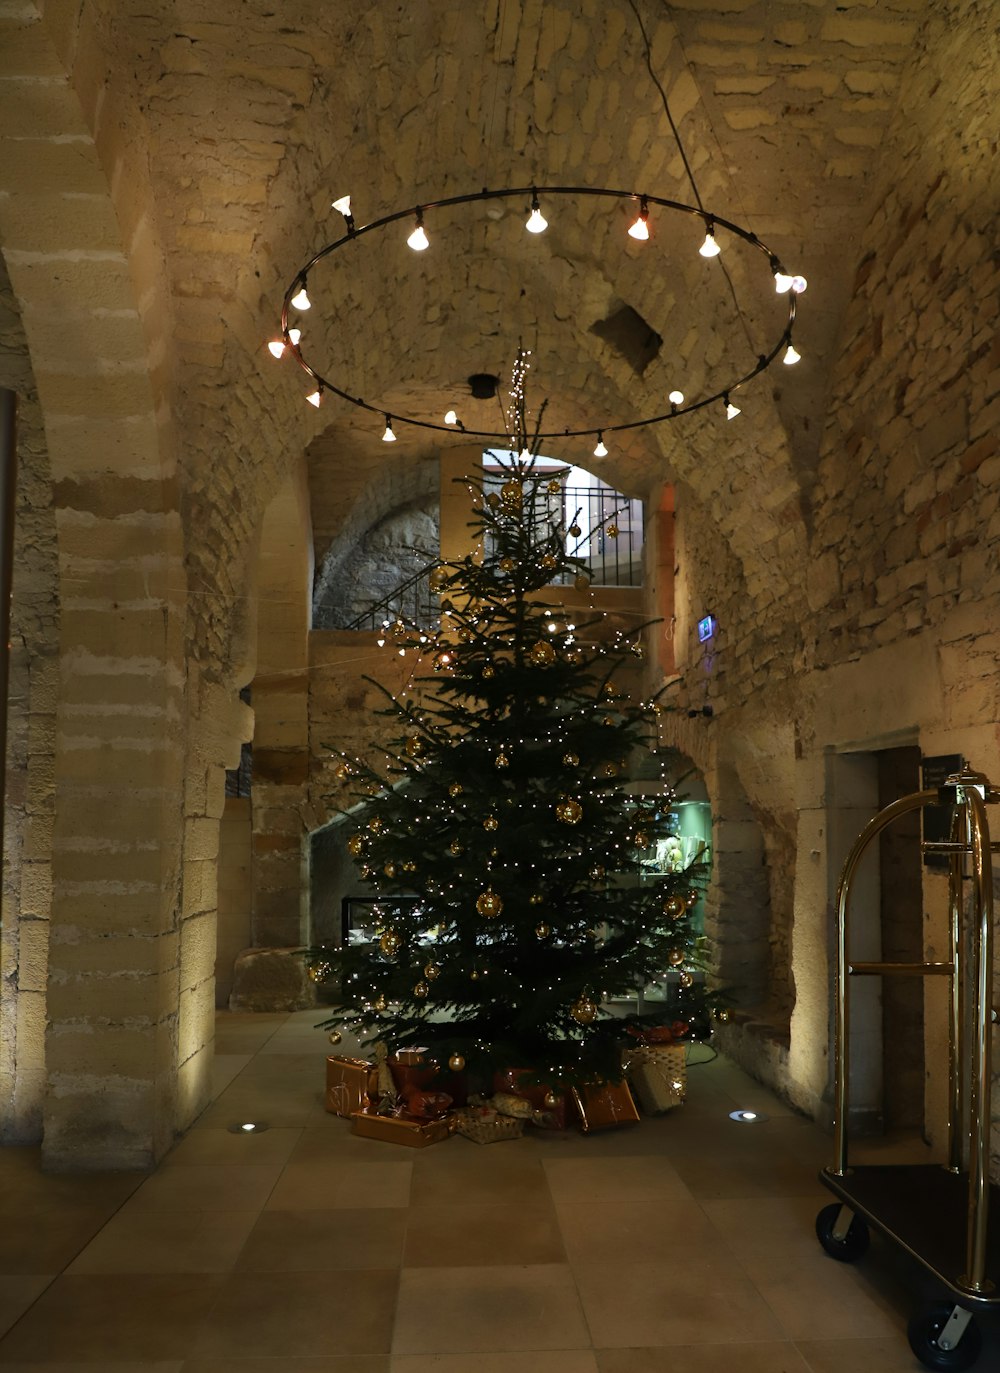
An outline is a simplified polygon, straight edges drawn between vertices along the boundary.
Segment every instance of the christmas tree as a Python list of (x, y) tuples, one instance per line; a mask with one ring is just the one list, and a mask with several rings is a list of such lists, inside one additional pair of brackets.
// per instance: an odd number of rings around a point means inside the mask
[[(700, 961), (692, 918), (701, 865), (638, 882), (640, 861), (671, 831), (670, 795), (647, 799), (630, 794), (626, 785), (632, 763), (655, 741), (658, 702), (634, 703), (619, 681), (642, 654), (641, 629), (602, 641), (603, 615), (579, 624), (552, 599), (557, 579), (588, 586), (587, 565), (566, 550), (583, 532), (554, 499), (562, 484), (526, 453), (508, 460), (497, 490), (482, 477), (468, 479), (474, 491), (474, 554), (436, 569), (432, 584), (441, 597), (437, 632), (395, 623), (394, 643), (421, 658), (408, 692), (386, 697), (385, 767), (342, 755), (338, 773), (354, 794), (348, 845), (377, 901), (375, 939), (365, 944), (308, 951), (314, 975), (339, 986), (339, 1005), (323, 1026), (387, 1040), (394, 1050), (423, 1045), (488, 1082), (493, 1070), (526, 1069), (553, 1089), (620, 1078), (621, 1047), (638, 1015), (612, 1014), (606, 1004), (677, 971), (685, 1018), (704, 1013), (705, 994), (692, 976)], [(642, 1026), (678, 1020), (678, 1005), (663, 1006), (660, 1016), (643, 1015)]]

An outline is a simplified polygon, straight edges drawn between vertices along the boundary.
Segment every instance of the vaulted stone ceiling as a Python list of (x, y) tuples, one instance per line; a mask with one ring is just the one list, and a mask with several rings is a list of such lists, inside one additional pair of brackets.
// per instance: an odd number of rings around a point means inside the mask
[[(779, 366), (748, 389), (739, 426), (705, 413), (622, 439), (607, 463), (608, 479), (635, 493), (664, 476), (684, 483), (716, 511), (720, 531), (743, 561), (761, 555), (774, 528), (759, 520), (751, 537), (743, 533), (747, 509), (781, 510), (785, 526), (806, 519), (839, 326), (882, 175), (879, 149), (909, 64), (920, 53), (929, 0), (837, 4), (830, 0), (673, 0), (582, 0), (574, 5), (527, 0), (432, 0), (404, 5), (296, 3), (92, 0), (81, 7), (73, 36), (78, 69), (100, 67), (135, 150), (163, 272), (150, 274), (150, 290), (172, 323), (169, 396), (184, 433), (201, 435), (204, 446), (182, 446), (192, 559), (202, 586), (223, 585), (236, 574), (223, 568), (297, 451), (309, 446), (319, 553), (352, 515), (347, 486), (373, 506), (385, 457), (376, 418), (331, 399), (318, 415), (303, 404), (303, 380), (291, 361), (273, 364), (261, 344), (273, 330), (284, 288), (302, 262), (342, 229), (330, 199), (350, 190), (359, 220), (484, 185), (566, 183), (632, 187), (690, 202), (693, 194), (648, 65), (666, 93), (705, 206), (752, 229), (810, 281), (795, 338), (805, 360), (791, 375)], [(696, 392), (700, 362), (755, 355), (761, 348), (760, 318), (780, 321), (766, 271), (747, 276), (745, 254), (727, 251), (742, 320), (723, 281), (665, 221), (643, 249), (624, 238), (625, 208), (547, 206), (552, 227), (539, 241), (522, 233), (520, 204), (493, 220), (476, 207), (419, 262), (389, 236), (357, 253), (338, 289), (344, 307), (325, 343), (331, 375), (379, 404), (436, 417), (459, 397), (470, 371), (506, 371), (519, 335), (535, 350), (537, 399), (547, 396), (552, 427), (577, 426), (658, 410), (672, 385)], [(623, 305), (632, 306), (665, 342), (642, 375), (592, 327)], [(395, 468), (431, 457), (437, 439), (401, 430)], [(692, 316), (680, 307), (686, 288), (697, 293)]]

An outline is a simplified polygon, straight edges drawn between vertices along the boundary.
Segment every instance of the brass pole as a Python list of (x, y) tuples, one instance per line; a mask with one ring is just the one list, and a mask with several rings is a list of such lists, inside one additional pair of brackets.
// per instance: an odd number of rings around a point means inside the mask
[(869, 843), (889, 824), (900, 815), (938, 801), (937, 790), (926, 790), (901, 798), (878, 813), (868, 824), (855, 842), (844, 865), (837, 892), (837, 956), (835, 998), (835, 1044), (834, 1165), (832, 1175), (843, 1176), (847, 1171), (847, 1129), (850, 1019), (848, 993), (848, 966), (849, 904), (850, 888), (858, 865)]
[(967, 1271), (962, 1284), (977, 1293), (991, 1290), (993, 1285), (985, 1276), (989, 1188), (989, 1138), (990, 1130), (993, 908), (992, 891), (992, 864), (985, 804), (977, 789), (970, 785), (962, 788), (972, 852), (974, 896), (974, 915), (977, 927), (977, 946), (975, 952), (975, 1017), (972, 1050), (967, 1256)]
[(14, 550), (14, 533), (16, 505), (17, 463), (16, 439), (17, 395), (13, 390), (0, 387), (0, 651), (0, 859), (4, 853), (6, 785), (7, 724), (10, 662), (10, 629)]
[(962, 932), (961, 915), (962, 903), (963, 859), (968, 845), (958, 842), (959, 816), (957, 809), (953, 814), (951, 829), (951, 842), (956, 846), (949, 859), (949, 931), (950, 953), (956, 971), (950, 987), (949, 1012), (949, 1101), (948, 1124), (948, 1171), (954, 1174), (961, 1173), (963, 1157), (963, 1126), (965, 1111), (965, 977), (961, 944)]

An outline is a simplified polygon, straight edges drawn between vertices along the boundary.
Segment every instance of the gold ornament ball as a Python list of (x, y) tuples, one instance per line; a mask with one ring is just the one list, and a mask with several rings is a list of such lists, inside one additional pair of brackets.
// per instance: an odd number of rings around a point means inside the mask
[(619, 694), (617, 686), (613, 680), (611, 679), (605, 682), (603, 689), (605, 695), (609, 697), (614, 697)]
[(561, 482), (556, 479), (551, 479), (547, 485), (548, 494), (557, 494), (561, 492), (562, 488)]
[(488, 815), (483, 822), (483, 828), (489, 832), (494, 832), (498, 827), (498, 819), (492, 815)]
[(495, 674), (494, 668), (490, 664), (486, 664), (482, 669), (482, 677), (485, 679), (491, 679)]
[(383, 1013), (387, 1007), (387, 1002), (386, 997), (382, 994), (380, 994), (373, 1003), (373, 1009), (378, 1013)]
[(699, 899), (701, 893), (696, 889), (691, 888), (686, 892), (686, 901), (689, 906), (693, 906)]
[(556, 660), (556, 652), (552, 644), (545, 640), (540, 640), (534, 644), (529, 653), (529, 661), (536, 666), (549, 666)]
[(540, 939), (545, 939), (551, 934), (551, 930), (550, 926), (544, 923), (539, 923), (535, 929), (536, 936)]
[(491, 889), (487, 889), (478, 896), (476, 903), (476, 908), (479, 914), (488, 918), (499, 916), (503, 909), (503, 899)]
[(685, 914), (687, 908), (685, 900), (681, 897), (676, 895), (668, 898), (663, 905), (663, 910), (665, 914), (674, 919), (678, 919)]
[(607, 777), (613, 777), (617, 775), (618, 771), (618, 766), (613, 762), (606, 762), (602, 768), (602, 774)]
[(679, 949), (672, 949), (668, 955), (668, 960), (671, 966), (676, 967), (680, 966), (684, 961), (685, 956), (683, 951)]
[(347, 842), (347, 846), (349, 853), (353, 856), (360, 856), (364, 848), (364, 838), (359, 834), (352, 834)]
[(721, 1008), (715, 1012), (715, 1019), (720, 1023), (727, 1023), (730, 1021), (731, 1015), (729, 1010), (725, 1008)]
[(424, 741), (418, 736), (411, 736), (406, 739), (405, 748), (406, 753), (411, 757), (417, 757), (423, 754), (424, 750)]
[(381, 937), (379, 942), (382, 953), (388, 957), (395, 956), (399, 951), (402, 945), (402, 940), (398, 933), (393, 930), (387, 930)]
[(601, 881), (606, 877), (606, 871), (604, 867), (600, 865), (597, 865), (591, 869), (589, 875), (591, 880), (596, 882)]
[(649, 847), (650, 843), (649, 835), (644, 831), (639, 830), (634, 834), (633, 841), (635, 847), (641, 849), (645, 849)]
[(481, 979), (482, 975), (479, 969), (473, 969), (470, 974), (471, 980), (477, 981)]
[(368, 822), (368, 829), (375, 834), (380, 833), (384, 828), (384, 823), (381, 818), (375, 817)]
[(545, 897), (540, 893), (531, 893), (529, 900), (529, 904), (534, 905), (539, 905), (543, 903)]
[(509, 765), (509, 760), (506, 754), (501, 751), (496, 755), (495, 762), (496, 768), (501, 769), (507, 768)]
[(552, 1091), (550, 1090), (545, 1093), (543, 1100), (543, 1104), (546, 1108), (551, 1109), (555, 1108), (559, 1102), (559, 1097)]
[(682, 971), (679, 976), (679, 983), (682, 988), (690, 988), (694, 982), (694, 977), (690, 972)]
[(350, 778), (353, 774), (351, 767), (346, 763), (341, 763), (335, 770), (335, 776), (339, 781), (344, 781)]
[(490, 492), (486, 498), (486, 503), (494, 510), (498, 505), (500, 500), (499, 495), (495, 492)]
[(465, 1066), (465, 1060), (463, 1056), (456, 1052), (449, 1057), (448, 1064), (449, 1069), (453, 1072), (461, 1072)]
[(462, 784), (456, 781), (451, 784), (448, 789), (450, 797), (455, 798), (462, 794), (464, 790)]
[(606, 528), (606, 532), (609, 537), (613, 539), (618, 538), (620, 530), (616, 523), (611, 523)]
[(459, 840), (455, 839), (449, 846), (449, 852), (454, 856), (460, 856), (464, 851), (464, 847)]
[(558, 561), (554, 555), (547, 553), (540, 560), (541, 567), (546, 570), (552, 570), (558, 566)]
[(390, 861), (385, 864), (383, 869), (385, 876), (391, 879), (394, 879), (397, 873), (397, 868), (395, 862)]
[(500, 570), (506, 573), (509, 573), (515, 570), (516, 564), (514, 559), (508, 556), (506, 556), (500, 560), (499, 565)]
[(440, 974), (441, 969), (437, 964), (430, 962), (423, 968), (424, 976), (428, 982), (435, 980)]
[(402, 865), (403, 872), (411, 873), (416, 871), (416, 863), (411, 860), (407, 860)]
[(413, 987), (413, 995), (417, 998), (422, 999), (426, 997), (429, 990), (428, 985), (425, 981), (420, 981)]
[(567, 752), (563, 757), (562, 761), (565, 766), (571, 767), (575, 767), (579, 765), (579, 756), (573, 752)]
[(590, 584), (590, 579), (582, 573), (574, 579), (574, 585), (575, 589), (581, 592), (589, 590)]
[(522, 504), (523, 494), (520, 482), (511, 480), (504, 483), (500, 491), (500, 499), (506, 507), (513, 509), (519, 508)]
[(328, 1036), (328, 1042), (333, 1046), (339, 1045), (342, 1041), (342, 1034), (338, 1031), (331, 1031)]
[(569, 528), (568, 532), (571, 537), (577, 538), (581, 536), (582, 530), (580, 526), (576, 524), (572, 524)]
[(570, 1013), (577, 1022), (583, 1025), (589, 1025), (596, 1019), (599, 1009), (597, 1003), (585, 996), (581, 996), (570, 1009)]
[(557, 803), (555, 810), (557, 819), (566, 824), (577, 824), (583, 816), (583, 809), (579, 802), (574, 799), (570, 798)]
[(444, 568), (434, 568), (430, 574), (428, 580), (431, 591), (438, 591), (447, 583), (448, 575)]

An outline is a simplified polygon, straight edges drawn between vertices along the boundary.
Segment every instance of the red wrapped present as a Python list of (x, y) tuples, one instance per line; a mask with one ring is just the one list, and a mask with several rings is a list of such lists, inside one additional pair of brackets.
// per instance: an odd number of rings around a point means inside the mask
[(327, 1111), (348, 1118), (357, 1111), (364, 1110), (377, 1099), (377, 1071), (374, 1065), (365, 1060), (336, 1056), (327, 1056), (325, 1107)]
[(582, 1129), (584, 1133), (637, 1124), (640, 1118), (627, 1084), (623, 1081), (616, 1083), (591, 1084), (578, 1089), (574, 1088), (572, 1093), (580, 1115)]
[(430, 1088), (439, 1072), (439, 1064), (433, 1060), (427, 1060), (423, 1049), (403, 1049), (389, 1059), (388, 1063), (398, 1094), (405, 1099), (412, 1090), (424, 1091)]
[(352, 1114), (352, 1130), (355, 1135), (414, 1148), (422, 1148), (447, 1139), (454, 1132), (447, 1118), (428, 1120), (405, 1115), (380, 1116), (374, 1113), (362, 1111)]

